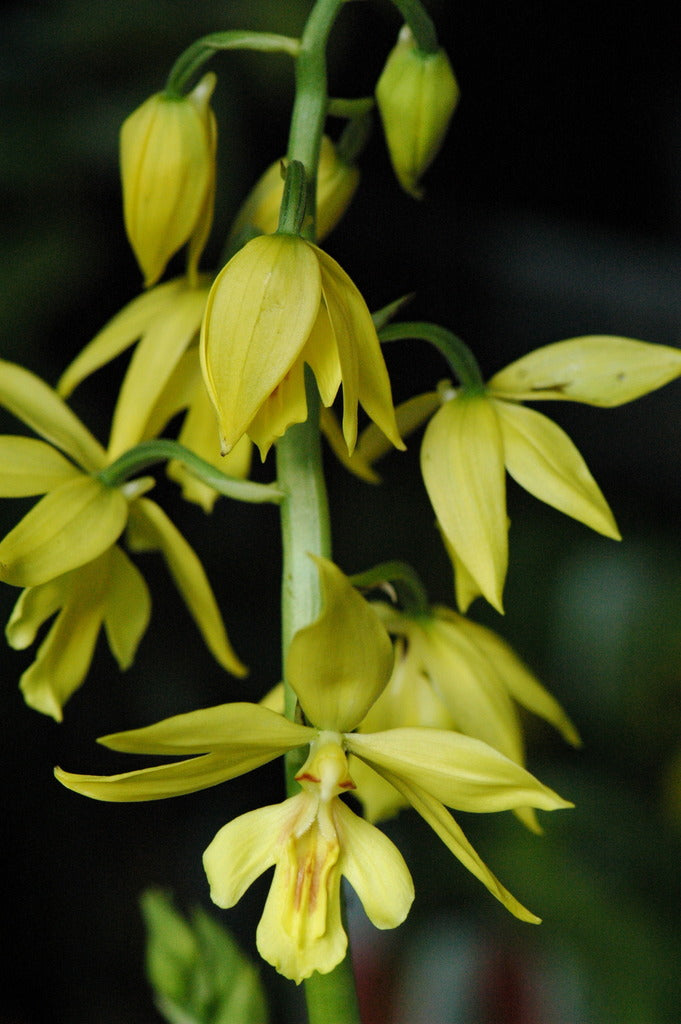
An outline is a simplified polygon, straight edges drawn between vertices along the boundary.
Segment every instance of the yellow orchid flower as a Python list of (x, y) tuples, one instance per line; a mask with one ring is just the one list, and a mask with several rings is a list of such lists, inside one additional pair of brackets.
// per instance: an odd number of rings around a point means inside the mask
[(442, 530), (457, 557), (484, 596), (500, 611), (508, 556), (504, 469), (532, 495), (606, 536), (619, 540), (620, 535), (609, 507), (576, 447), (560, 427), (543, 415), (520, 404), (526, 400), (570, 400), (608, 408), (629, 402), (681, 375), (681, 350), (613, 336), (585, 336), (555, 343), (533, 351), (490, 378), (483, 394), (460, 391), (444, 402), (427, 427), (421, 450), (421, 465), (425, 484)]
[[(323, 136), (321, 141), (316, 194), (316, 234), (319, 242), (333, 230), (350, 204), (359, 184), (359, 169), (345, 162), (339, 156), (332, 140), (327, 136)], [(272, 234), (277, 230), (284, 185), (282, 170), (282, 161), (278, 160), (267, 169), (253, 188), (237, 214), (230, 232), (230, 240), (237, 241), (250, 233)]]
[(537, 921), (495, 878), (470, 845), (446, 807), (482, 812), (530, 806), (551, 810), (569, 805), (517, 764), (477, 739), (441, 729), (399, 728), (370, 734), (354, 732), (383, 690), (391, 673), (391, 642), (377, 615), (334, 564), (318, 558), (324, 608), (317, 620), (294, 635), (285, 669), (308, 725), (291, 722), (264, 706), (243, 703), (229, 704), (176, 716), (146, 728), (106, 736), (99, 742), (118, 751), (178, 756), (182, 760), (107, 777), (72, 774), (56, 768), (57, 779), (73, 791), (104, 801), (136, 801), (169, 797), (197, 791), (243, 774), (295, 748), (309, 746), (309, 754), (297, 776), (302, 791), (280, 804), (251, 811), (222, 828), (203, 857), (213, 899), (222, 907), (232, 907), (258, 876), (275, 863), (275, 875), (257, 935), (259, 953), (282, 973), (298, 982), (315, 971), (327, 973), (344, 957), (347, 941), (340, 918), (339, 879), (345, 874), (377, 928), (395, 927), (406, 917), (413, 895), (411, 879), (399, 852), (377, 828), (359, 818), (341, 801), (341, 794), (355, 788), (346, 759), (351, 754), (385, 779), (415, 808), (465, 866), (514, 914), (525, 921)]
[(210, 292), (201, 334), (201, 362), (208, 392), (217, 411), (221, 449), (228, 453), (245, 432), (259, 446), (263, 459), (274, 440), (283, 435), (289, 425), (306, 420), (307, 412), (303, 364), (307, 363), (313, 370), (324, 406), (331, 405), (342, 381), (344, 398), (343, 433), (349, 453), (354, 447), (357, 434), (357, 408), (359, 402), (396, 448), (404, 447), (396, 427), (389, 379), (372, 319), (360, 292), (339, 265), (321, 249), (300, 237), (281, 233), (253, 238), (230, 260), (217, 277)]
[[(464, 613), (473, 599), (480, 594), (502, 612), (502, 595), (508, 563), (508, 519), (506, 509), (505, 472), (534, 496), (613, 540), (620, 536), (611, 510), (573, 442), (552, 420), (521, 403), (530, 400), (569, 400), (602, 407), (614, 407), (633, 400), (673, 380), (681, 374), (681, 349), (619, 337), (595, 335), (564, 340), (535, 350), (494, 375), (485, 386), (457, 389), (444, 380), (435, 391), (416, 396), (396, 408), (396, 420), (402, 436), (407, 436), (429, 419), (421, 447), (421, 471), (454, 571), (458, 608)], [(360, 436), (357, 447), (361, 459), (345, 461), (348, 468), (367, 480), (376, 475), (372, 464), (391, 448), (372, 423)]]
[(59, 613), (20, 684), (28, 705), (61, 721), (63, 705), (84, 680), (99, 631), (104, 624), (110, 648), (122, 668), (129, 667), (148, 622), (151, 601), (143, 578), (117, 543), (126, 529), (131, 548), (160, 551), (206, 643), (220, 664), (234, 674), (243, 675), (245, 670), (231, 648), (212, 590), (197, 556), (157, 504), (142, 495), (153, 485), (152, 477), (133, 480), (116, 487), (107, 485), (96, 475), (114, 460), (56, 393), (34, 374), (12, 363), (0, 362), (0, 403), (45, 439), (14, 437), (0, 438), (0, 496), (11, 497), (44, 495), (0, 543), (0, 581), (24, 588), (9, 621), (6, 635), (11, 646), (22, 649), (31, 645), (44, 622)]
[(158, 282), (171, 256), (190, 239), (190, 264), (194, 273), (200, 252), (205, 243), (212, 219), (215, 177), (216, 126), (209, 102), (216, 83), (215, 74), (206, 74), (189, 95), (180, 97), (159, 93), (152, 96), (126, 119), (121, 129), (120, 146), (125, 226), (133, 251), (144, 274), (146, 287)]
[[(454, 729), (485, 742), (521, 765), (525, 764), (524, 745), (516, 702), (554, 726), (570, 744), (579, 745), (578, 734), (562, 708), (499, 635), (444, 606), (435, 605), (425, 613), (407, 613), (380, 601), (372, 605), (391, 634), (396, 637), (396, 660), (390, 681), (360, 726), (361, 733), (402, 726), (423, 726)], [(375, 821), (405, 805), (382, 786), (375, 791), (359, 776), (358, 793), (370, 821)], [(518, 809), (517, 816), (533, 830), (540, 831), (535, 815), (528, 809)]]

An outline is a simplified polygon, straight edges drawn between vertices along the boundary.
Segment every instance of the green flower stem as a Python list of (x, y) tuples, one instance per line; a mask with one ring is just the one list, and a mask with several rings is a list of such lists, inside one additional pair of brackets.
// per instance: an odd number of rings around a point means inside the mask
[(463, 388), (469, 392), (483, 392), (485, 388), (484, 381), (477, 361), (468, 346), (459, 338), (450, 331), (436, 324), (428, 322), (408, 322), (391, 324), (381, 328), (378, 335), (382, 343), (415, 338), (426, 341), (433, 345), (444, 357)]
[(180, 461), (192, 474), (224, 496), (252, 503), (263, 503), (268, 502), (278, 504), (284, 497), (283, 493), (274, 486), (228, 476), (217, 469), (213, 465), (178, 443), (170, 440), (160, 439), (142, 443), (126, 452), (96, 475), (107, 486), (116, 487), (121, 485), (132, 476), (157, 463), (170, 460)]
[(361, 113), (354, 115), (349, 119), (336, 144), (336, 153), (339, 159), (350, 165), (354, 165), (368, 142), (373, 126), (372, 108), (370, 108)]
[[(320, 584), (317, 569), (309, 554), (331, 557), (331, 542), (327, 495), (322, 463), (318, 390), (312, 374), (306, 367), (307, 421), (289, 428), (277, 445), (277, 483), (285, 495), (281, 505), (283, 575), (282, 580), (282, 643), (284, 663), (293, 633), (317, 618), (321, 604)], [(328, 102), (325, 52), (328, 35), (345, 0), (317, 0), (305, 26), (296, 63), (296, 89), (289, 140), (288, 159), (300, 161), (305, 168), (308, 198), (304, 236), (315, 241), (315, 198), (318, 161)], [(309, 1024), (361, 1024), (350, 958), (347, 958), (329, 974), (315, 974), (304, 982)], [(296, 715), (296, 697), (285, 682), (285, 704), (287, 717)], [(289, 757), (287, 784), (289, 793), (297, 790), (294, 766)]]
[[(280, 505), (283, 554), (282, 581), (282, 644), (284, 659), (295, 633), (318, 617), (321, 607), (321, 598), (318, 570), (310, 554), (331, 558), (331, 534), (325, 480), (323, 472), (320, 432), (318, 428), (319, 400), (315, 379), (306, 366), (306, 388), (309, 414), (306, 423), (292, 425), (277, 443), (278, 486), (284, 495)], [(296, 696), (287, 686), (286, 715), (293, 720), (295, 715)]]
[(306, 207), (306, 186), (305, 169), (301, 161), (291, 160), (287, 166), (278, 224), (278, 232), (286, 234), (299, 234), (303, 224)]
[(296, 63), (295, 85), (296, 89), (289, 136), (288, 160), (298, 160), (305, 166), (308, 191), (307, 211), (311, 219), (304, 232), (310, 240), (315, 241), (316, 183), (320, 148), (328, 104), (326, 65), (326, 45), (330, 31), (345, 0), (317, 0), (311, 12), (302, 35)]
[(375, 107), (375, 101), (371, 96), (350, 99), (342, 98), (330, 98), (327, 107), (327, 114), (330, 116), (350, 120), (355, 120), (363, 118), (372, 113)]
[(216, 52), (224, 50), (253, 50), (270, 53), (281, 52), (296, 58), (300, 42), (297, 39), (272, 33), (264, 33), (252, 31), (236, 30), (212, 33), (197, 40), (182, 53), (171, 68), (166, 84), (166, 93), (171, 96), (180, 97), (184, 95), (199, 70)]
[(434, 23), (419, 0), (392, 0), (393, 4), (397, 8), (410, 29), (416, 41), (418, 48), (425, 53), (438, 53), (439, 47)]
[(385, 584), (391, 584), (396, 596), (406, 613), (412, 615), (428, 615), (430, 611), (430, 604), (427, 592), (420, 578), (414, 569), (407, 563), (395, 560), (379, 564), (363, 573), (352, 575), (350, 579), (354, 586), (364, 589), (380, 587)]

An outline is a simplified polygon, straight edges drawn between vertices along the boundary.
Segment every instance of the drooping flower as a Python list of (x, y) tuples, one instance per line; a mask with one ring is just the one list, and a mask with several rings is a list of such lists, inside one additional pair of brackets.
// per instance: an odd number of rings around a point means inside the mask
[[(359, 183), (359, 168), (345, 162), (339, 155), (331, 139), (323, 135), (321, 142), (316, 193), (316, 237), (320, 242), (332, 231), (350, 205)], [(284, 185), (281, 159), (272, 164), (264, 173), (252, 189), (236, 216), (230, 232), (230, 239), (235, 242), (256, 233), (271, 234), (277, 230)]]
[(263, 459), (272, 444), (291, 424), (304, 421), (308, 415), (303, 366), (308, 363), (315, 375), (323, 405), (331, 405), (342, 382), (344, 399), (343, 434), (349, 452), (356, 442), (358, 402), (396, 447), (403, 448), (396, 425), (389, 380), (373, 321), (360, 292), (339, 265), (321, 249), (300, 237), (281, 233), (253, 238), (230, 260), (217, 277), (210, 292), (201, 334), (201, 358), (206, 386), (217, 412), (222, 450), (227, 453), (245, 433), (259, 446)]
[(431, 54), (419, 49), (409, 27), (404, 25), (400, 33), (397, 43), (389, 55), (376, 87), (376, 98), (394, 171), (401, 186), (416, 199), (422, 196), (419, 180), (436, 157), (459, 99), (459, 89), (446, 53), (441, 47)]
[[(437, 390), (411, 399), (395, 410), (400, 432), (405, 436), (429, 419), (420, 451), (423, 479), (455, 571), (457, 604), (464, 613), (475, 596), (482, 595), (500, 611), (508, 560), (508, 523), (505, 486), (506, 471), (530, 494), (614, 540), (620, 537), (612, 512), (575, 445), (556, 423), (522, 403), (531, 400), (567, 400), (608, 408), (627, 403), (673, 380), (681, 374), (681, 349), (612, 336), (584, 336), (551, 344), (531, 352), (493, 376), (483, 388), (454, 388), (449, 381), (443, 381)], [(371, 424), (358, 442), (358, 451), (366, 451), (373, 463), (391, 448)], [(360, 475), (367, 476), (362, 463)]]
[[(498, 634), (444, 606), (434, 606), (423, 612), (404, 612), (385, 602), (374, 602), (374, 606), (391, 635), (395, 636), (396, 658), (390, 681), (360, 726), (360, 732), (405, 726), (422, 726), (453, 729), (482, 740), (521, 765), (525, 764), (524, 742), (516, 703), (543, 718), (557, 729), (568, 743), (579, 745), (577, 731), (559, 704)], [(391, 814), (406, 804), (384, 786), (375, 786), (361, 774), (357, 777), (358, 794), (369, 820), (375, 821)], [(535, 814), (526, 808), (515, 812), (534, 831), (539, 830)]]
[(324, 606), (317, 620), (294, 635), (287, 661), (287, 673), (308, 726), (291, 722), (263, 705), (228, 704), (173, 717), (149, 727), (104, 737), (100, 743), (119, 751), (179, 756), (182, 760), (107, 777), (72, 774), (57, 768), (56, 777), (69, 789), (100, 800), (137, 801), (186, 794), (241, 775), (295, 748), (309, 746), (309, 754), (297, 776), (302, 791), (278, 805), (249, 812), (222, 828), (203, 857), (214, 900), (222, 907), (233, 906), (257, 877), (274, 864), (274, 878), (257, 936), (259, 953), (285, 975), (299, 982), (314, 971), (329, 972), (343, 958), (347, 942), (340, 915), (339, 881), (345, 875), (377, 927), (394, 927), (406, 916), (412, 899), (412, 882), (400, 854), (383, 834), (341, 802), (341, 794), (355, 787), (346, 759), (349, 754), (365, 763), (391, 784), (420, 814), (458, 858), (513, 914), (526, 921), (538, 920), (499, 883), (472, 848), (446, 807), (483, 812), (528, 806), (555, 809), (569, 805), (513, 761), (476, 739), (441, 729), (399, 728), (371, 734), (354, 732), (384, 688), (391, 672), (391, 642), (376, 614), (332, 563), (318, 558)]
[(113, 459), (55, 392), (31, 372), (8, 362), (0, 362), (0, 403), (45, 439), (5, 436), (0, 445), (0, 495), (7, 497), (44, 495), (0, 543), (0, 581), (24, 588), (7, 625), (9, 645), (21, 649), (32, 645), (41, 626), (56, 614), (55, 620), (39, 648), (36, 659), (22, 677), (21, 687), (28, 704), (60, 721), (64, 704), (85, 679), (100, 628), (104, 624), (110, 648), (123, 669), (130, 665), (149, 620), (150, 598), (143, 578), (118, 543), (125, 530), (131, 549), (160, 551), (210, 650), (225, 669), (242, 676), (245, 670), (231, 648), (212, 590), (196, 554), (158, 505), (142, 495), (155, 483), (149, 476), (111, 487), (97, 476)]
[(190, 94), (179, 97), (161, 93), (154, 94), (127, 118), (121, 129), (120, 146), (125, 226), (131, 245), (145, 277), (145, 285), (149, 287), (158, 281), (172, 255), (190, 240), (190, 264), (194, 270), (210, 229), (214, 201), (216, 132), (215, 121), (209, 104), (216, 80), (213, 73), (206, 74)]
[(563, 341), (535, 350), (491, 378), (484, 394), (469, 395), (461, 391), (445, 402), (426, 428), (421, 451), (423, 479), (444, 535), (482, 594), (500, 610), (508, 556), (504, 469), (532, 495), (603, 534), (617, 540), (620, 536), (612, 513), (577, 448), (561, 428), (545, 416), (521, 404), (524, 400), (570, 400), (603, 407), (618, 406), (660, 387), (681, 374), (681, 350), (611, 336), (589, 336)]

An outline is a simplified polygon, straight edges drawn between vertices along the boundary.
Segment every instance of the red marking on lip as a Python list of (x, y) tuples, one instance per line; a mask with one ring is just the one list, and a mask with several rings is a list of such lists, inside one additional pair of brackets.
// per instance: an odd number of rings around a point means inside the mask
[(306, 780), (315, 783), (319, 784), (321, 780), (317, 777), (308, 772), (305, 772), (295, 777), (295, 780), (301, 782), (299, 781)]

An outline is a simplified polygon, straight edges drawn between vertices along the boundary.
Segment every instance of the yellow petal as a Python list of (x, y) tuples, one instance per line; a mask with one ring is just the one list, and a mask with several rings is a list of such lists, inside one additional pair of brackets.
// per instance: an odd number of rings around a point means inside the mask
[(347, 947), (347, 937), (342, 925), (340, 909), (340, 877), (338, 840), (334, 832), (327, 833), (320, 828), (318, 821), (314, 820), (303, 834), (291, 834), (283, 844), (261, 920), (256, 933), (256, 943), (260, 955), (286, 977), (299, 983), (314, 972), (328, 973), (344, 958)]
[(464, 811), (489, 812), (529, 806), (550, 810), (571, 806), (519, 765), (481, 741), (459, 733), (430, 729), (402, 728), (371, 734), (353, 733), (345, 737), (347, 749), (363, 759), (382, 774), (386, 771), (410, 784), (416, 784), (445, 805)]
[(203, 854), (203, 864), (210, 887), (211, 898), (216, 905), (224, 909), (234, 906), (258, 877), (276, 862), (282, 843), (282, 834), (289, 829), (302, 800), (306, 799), (306, 794), (299, 794), (282, 803), (259, 808), (238, 817), (223, 827), (217, 834)]
[(517, 711), (494, 664), (464, 630), (458, 628), (458, 618), (443, 620), (436, 616), (414, 622), (407, 630), (410, 647), (410, 656), (419, 664), (452, 717), (453, 727), (458, 731), (481, 740), (520, 764), (524, 763), (523, 745)]
[(208, 392), (217, 411), (223, 448), (228, 451), (243, 434), (260, 407), (284, 377), (300, 354), (315, 321), (321, 298), (320, 271), (313, 249), (300, 238), (283, 235), (270, 235), (253, 239), (237, 253), (216, 278), (209, 295), (201, 336), (201, 362)]
[(1, 435), (0, 440), (0, 497), (24, 497), (42, 494), (77, 476), (82, 475), (79, 470), (53, 447), (37, 439), (19, 436)]
[[(429, 678), (424, 674), (422, 662), (412, 644), (407, 649), (402, 636), (397, 636), (395, 643), (395, 662), (389, 682), (360, 725), (360, 731), (368, 733), (406, 726), (420, 726), (443, 729), (455, 728), (454, 720), (441, 698), (437, 694)], [(373, 603), (390, 633), (398, 632), (404, 616), (393, 611), (391, 606)]]
[(421, 465), (424, 482), (440, 525), (457, 556), (488, 601), (498, 610), (502, 611), (502, 595), (508, 560), (508, 550), (503, 442), (494, 404), (482, 395), (461, 395), (445, 403), (430, 421), (424, 436), (421, 451)]
[(42, 436), (74, 459), (80, 466), (89, 471), (96, 471), (102, 468), (105, 462), (105, 450), (51, 387), (26, 369), (5, 361), (0, 361), (0, 404)]
[(111, 462), (143, 439), (147, 422), (172, 373), (187, 348), (199, 331), (208, 293), (208, 287), (194, 289), (186, 288), (175, 295), (172, 304), (172, 309), (157, 318), (148, 328), (134, 352), (120, 390), (113, 416), (108, 453), (108, 457)]
[(237, 765), (230, 761), (222, 754), (208, 754), (199, 757), (110, 776), (85, 775), (67, 772), (59, 767), (55, 768), (55, 777), (68, 789), (91, 798), (109, 802), (137, 802), (174, 797), (212, 787), (255, 768), (272, 758), (242, 759)]
[(158, 505), (146, 498), (140, 498), (130, 506), (130, 521), (133, 529), (128, 539), (134, 550), (160, 550), (179, 591), (214, 657), (225, 669), (238, 676), (243, 676), (247, 671), (234, 652), (228, 639), (218, 606), (202, 565), (194, 551)]
[(109, 646), (122, 671), (129, 668), (133, 661), (140, 641), (147, 628), (151, 610), (151, 599), (147, 585), (141, 574), (120, 547), (116, 546), (111, 549), (108, 571), (108, 582), (104, 612), (104, 622)]
[[(335, 227), (350, 203), (359, 183), (359, 170), (339, 159), (332, 141), (324, 135), (321, 141), (316, 202), (316, 221), (317, 237), (320, 241)], [(278, 159), (266, 170), (252, 189), (237, 215), (230, 231), (229, 242), (235, 242), (251, 233), (259, 232), (270, 234), (277, 230), (284, 184), (283, 161)]]
[(548, 345), (533, 351), (503, 369), (489, 381), (488, 388), (495, 397), (519, 400), (571, 400), (602, 407), (614, 407), (633, 400), (658, 388), (681, 375), (681, 350), (667, 346), (647, 343), (622, 337), (597, 335), (574, 338)]
[(344, 270), (324, 250), (310, 246), (317, 256), (321, 272), (321, 287), (338, 348), (343, 386), (343, 430), (349, 453), (353, 451), (357, 437), (357, 401), (397, 449), (404, 449), (395, 418), (389, 377), (374, 324), (362, 295)]
[(380, 821), (388, 821), (409, 804), (402, 795), (379, 774), (365, 762), (351, 755), (349, 761), (351, 778), (356, 782), (357, 789), (353, 794), (361, 804), (364, 816), (368, 822), (374, 824)]
[(128, 503), (120, 490), (106, 486), (94, 478), (81, 475), (74, 479), (66, 482), (41, 499), (0, 543), (0, 579), (15, 586), (30, 587), (47, 581), (94, 559), (115, 542), (125, 526), (128, 516)]
[(457, 607), (461, 613), (466, 613), (473, 600), (482, 595), (480, 588), (458, 556), (456, 551), (449, 541), (440, 524), (436, 522), (437, 527), (451, 563), (453, 571), (455, 596)]
[(405, 797), (450, 850), (473, 875), (516, 917), (529, 923), (540, 923), (540, 919), (519, 903), (486, 866), (468, 840), (458, 824), (442, 804), (417, 785), (386, 772), (386, 778), (403, 793)]
[[(195, 389), (190, 401), (178, 438), (179, 443), (185, 446), (228, 475), (242, 479), (249, 477), (252, 459), (252, 445), (248, 437), (244, 435), (227, 456), (220, 456), (215, 411), (208, 397), (203, 380), (198, 369), (198, 351), (196, 357), (197, 376)], [(167, 476), (181, 486), (183, 499), (199, 504), (208, 514), (212, 510), (219, 493), (191, 473), (180, 461), (174, 460), (167, 465)]]
[[(198, 265), (213, 224), (216, 186), (217, 123), (214, 113), (207, 105), (214, 86), (205, 75), (190, 97), (199, 104), (199, 109), (204, 109), (204, 116), (210, 151), (209, 180), (204, 199), (194, 230), (190, 238), (187, 253), (187, 277), (192, 282), (196, 281), (198, 274)], [(203, 90), (203, 96), (199, 95)]]
[[(456, 616), (459, 629), (468, 634), (477, 646), (486, 653), (513, 698), (528, 710), (541, 717), (555, 727), (563, 736), (566, 741), (575, 746), (580, 746), (580, 739), (574, 726), (558, 702), (543, 686), (507, 643), (497, 633), (473, 621)], [(443, 618), (452, 618), (454, 614), (449, 609), (438, 607), (433, 610), (437, 616)]]
[[(380, 477), (372, 468), (369, 461), (360, 453), (361, 435), (357, 446), (352, 454), (348, 456), (347, 445), (339, 424), (332, 410), (322, 407), (320, 414), (320, 424), (321, 430), (335, 456), (348, 471), (369, 483), (380, 483)], [(392, 445), (385, 439), (386, 450), (392, 449)], [(377, 435), (384, 436), (376, 427)]]
[(20, 687), (27, 705), (61, 722), (63, 706), (75, 691), (81, 686), (90, 667), (102, 620), (102, 607), (82, 599), (65, 605), (39, 648), (34, 662), (23, 674), (20, 681)]
[(100, 738), (99, 742), (108, 747), (122, 752), (177, 755), (201, 754), (211, 751), (232, 759), (236, 764), (240, 758), (263, 758), (262, 763), (299, 746), (310, 743), (316, 734), (315, 730), (289, 721), (279, 714), (260, 705), (243, 702), (238, 702), (210, 707), (171, 717), (147, 727), (113, 734)]
[(16, 650), (22, 650), (30, 646), (35, 640), (40, 627), (64, 604), (68, 593), (71, 574), (66, 574), (39, 586), (23, 589), (14, 607), (6, 627), (6, 638), (9, 646)]
[(8, 637), (14, 646), (24, 647), (33, 642), (38, 628), (54, 612), (61, 609), (39, 648), (34, 661), (21, 677), (20, 688), (28, 705), (61, 721), (63, 706), (84, 681), (90, 666), (101, 624), (107, 584), (109, 551), (102, 556), (88, 564), (43, 585), (24, 591), (8, 625)]
[(325, 303), (322, 303), (312, 330), (300, 357), (301, 361), (308, 363), (314, 373), (323, 407), (328, 407), (333, 403), (341, 383), (342, 375), (341, 364), (335, 335)]
[[(192, 401), (198, 384), (205, 389), (201, 374), (198, 353), (198, 345), (192, 345), (179, 360), (148, 418), (145, 432), (144, 440), (152, 440), (163, 434), (170, 421), (179, 413), (188, 408)], [(217, 421), (211, 404), (214, 427), (213, 440), (214, 446), (218, 446), (217, 431)]]
[(157, 316), (162, 315), (172, 308), (174, 299), (186, 286), (186, 279), (181, 277), (157, 286), (138, 296), (117, 313), (86, 346), (73, 361), (62, 375), (57, 386), (57, 392), (66, 399), (81, 381), (114, 359), (143, 335)]
[(341, 849), (340, 870), (357, 894), (368, 917), (377, 928), (384, 929), (397, 927), (405, 920), (414, 898), (414, 890), (412, 878), (401, 854), (394, 844), (373, 825), (358, 817), (340, 799), (333, 803), (333, 814)]
[(261, 406), (253, 418), (248, 428), (248, 437), (258, 446), (263, 462), (273, 442), (282, 436), (291, 424), (304, 422), (307, 418), (307, 404), (303, 362), (300, 358), (293, 365)]
[(551, 420), (534, 410), (509, 402), (495, 402), (503, 438), (506, 468), (517, 483), (540, 500), (589, 526), (596, 531), (614, 539), (620, 539), (619, 531), (608, 505), (575, 445), (560, 427)]
[(125, 225), (130, 242), (144, 275), (147, 287), (154, 284), (162, 274), (169, 259), (190, 237), (196, 228), (211, 184), (213, 149), (207, 115), (207, 104), (216, 78), (212, 74), (203, 78), (194, 91), (199, 93), (202, 102), (194, 102), (190, 95), (178, 98), (159, 93), (151, 97), (128, 117), (121, 128), (120, 143)]
[(392, 647), (388, 635), (374, 610), (352, 586), (347, 578), (333, 563), (321, 558), (314, 558), (319, 568), (323, 602), (323, 609), (318, 619), (295, 634), (290, 646), (286, 666), (287, 677), (297, 694), (306, 717), (318, 728), (343, 732), (355, 728), (363, 718), (388, 681), (393, 661)]

